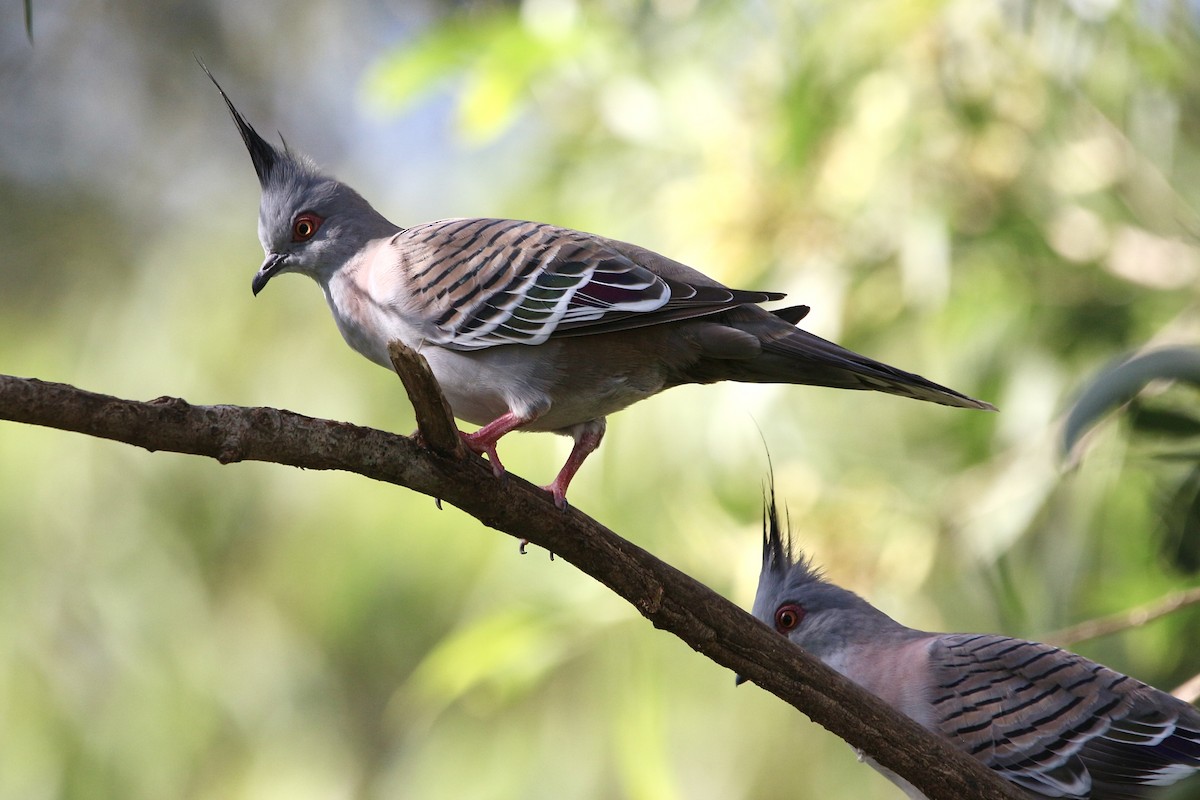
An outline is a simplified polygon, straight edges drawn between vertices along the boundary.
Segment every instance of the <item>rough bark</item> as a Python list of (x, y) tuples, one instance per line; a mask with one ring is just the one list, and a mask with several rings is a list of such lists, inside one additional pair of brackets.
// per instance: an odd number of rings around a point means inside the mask
[(93, 393), (67, 385), (0, 375), (0, 418), (86, 434), (142, 447), (211, 457), (224, 464), (247, 460), (266, 461), (313, 470), (339, 469), (418, 491), (454, 505), (490, 527), (545, 548), (618, 593), (658, 628), (671, 632), (700, 653), (778, 696), (836, 735), (918, 786), (932, 800), (1019, 800), (1025, 796), (987, 769), (807, 654), (713, 591), (572, 507), (560, 512), (545, 491), (513, 475), (497, 480), (485, 461), (462, 447), (446, 404), (421, 357), (394, 347), (392, 356), (417, 411), (421, 440), (272, 408), (228, 406), (197, 406), (169, 396), (142, 403)]

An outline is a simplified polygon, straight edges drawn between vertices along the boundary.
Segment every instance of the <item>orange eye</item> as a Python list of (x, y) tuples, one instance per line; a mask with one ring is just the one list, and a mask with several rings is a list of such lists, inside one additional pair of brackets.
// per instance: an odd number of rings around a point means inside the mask
[(318, 216), (310, 212), (306, 212), (298, 215), (293, 224), (293, 241), (298, 242), (308, 241), (317, 231), (323, 220)]
[(774, 619), (776, 629), (781, 633), (786, 633), (797, 627), (803, 619), (806, 613), (803, 607), (796, 604), (785, 604), (778, 609), (775, 613)]

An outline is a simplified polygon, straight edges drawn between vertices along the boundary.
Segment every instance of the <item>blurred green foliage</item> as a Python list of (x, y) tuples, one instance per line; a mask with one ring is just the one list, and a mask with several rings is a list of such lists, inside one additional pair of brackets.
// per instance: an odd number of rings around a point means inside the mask
[[(639, 242), (738, 286), (783, 290), (814, 309), (805, 326), (855, 349), (998, 404), (998, 416), (874, 395), (770, 386), (683, 387), (620, 414), (571, 491), (575, 505), (745, 606), (757, 580), (764, 431), (798, 540), (839, 580), (910, 625), (1032, 636), (1141, 603), (1196, 581), (1195, 535), (1173, 521), (1197, 463), (1146, 447), (1146, 422), (1097, 426), (1079, 465), (1063, 470), (1059, 422), (1078, 388), (1114, 359), (1149, 344), (1196, 345), (1200, 98), (1196, 16), (1184, 2), (804, 0), (731, 3), (544, 0), (437, 5), (141, 3), (119, 9), (39, 7), (35, 47), (15, 22), (0, 41), (0, 204), (10, 213), (0, 235), (0, 369), (128, 396), (184, 395), (193, 402), (273, 405), (407, 433), (414, 425), (398, 381), (343, 346), (314, 287), (291, 278), (251, 301), (257, 187), (240, 143), (189, 51), (199, 51), (260, 131), (279, 130), (403, 224), (451, 214), (536, 218)], [(350, 477), (254, 464), (227, 466), (9, 424), (0, 429), (0, 798), (892, 798), (896, 792), (831, 735), (667, 637), (587, 578), (424, 498)], [(1085, 654), (1167, 689), (1200, 671), (1200, 614), (1193, 608), (1133, 632), (1080, 645)], [(565, 454), (567, 442), (532, 434), (504, 441), (506, 466), (543, 483)], [(1195, 416), (1189, 388), (1176, 387), (1148, 401)]]

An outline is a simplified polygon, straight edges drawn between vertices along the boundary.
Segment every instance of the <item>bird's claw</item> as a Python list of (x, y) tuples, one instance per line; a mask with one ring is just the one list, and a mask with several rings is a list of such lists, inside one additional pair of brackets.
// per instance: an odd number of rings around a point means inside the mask
[[(519, 542), (519, 555), (526, 555), (527, 553), (526, 547), (530, 544), (530, 540), (522, 538)], [(549, 551), (549, 557), (551, 561), (555, 561), (555, 555), (553, 551)]]
[(569, 505), (565, 497), (565, 490), (556, 482), (540, 487), (551, 495), (554, 504), (556, 508), (563, 512), (568, 511)]
[(493, 475), (497, 478), (505, 477), (506, 471), (498, 456), (496, 448), (496, 440), (479, 438), (474, 434), (460, 432), (460, 436), (468, 449), (477, 454), (486, 457), (492, 469)]

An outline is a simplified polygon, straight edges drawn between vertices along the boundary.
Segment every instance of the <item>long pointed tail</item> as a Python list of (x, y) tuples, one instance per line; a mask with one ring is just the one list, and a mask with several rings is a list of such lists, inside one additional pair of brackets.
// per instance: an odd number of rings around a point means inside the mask
[(763, 377), (748, 378), (752, 380), (788, 382), (860, 390), (873, 390), (932, 402), (949, 406), (995, 411), (995, 407), (989, 403), (975, 399), (918, 375), (882, 363), (856, 353), (799, 328), (787, 330), (776, 328), (765, 336), (761, 335), (763, 354), (753, 362)]

